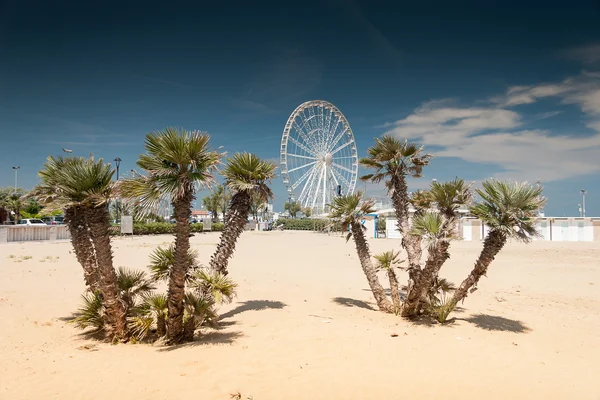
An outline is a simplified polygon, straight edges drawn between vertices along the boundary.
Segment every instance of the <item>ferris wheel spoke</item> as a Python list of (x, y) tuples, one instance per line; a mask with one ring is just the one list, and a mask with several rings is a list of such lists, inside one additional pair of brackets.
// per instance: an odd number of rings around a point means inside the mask
[(311, 175), (311, 171), (312, 172), (314, 168), (311, 168), (311, 169), (305, 172), (296, 182), (291, 185), (291, 188), (294, 190)]
[(317, 158), (316, 157), (312, 157), (301, 155), (290, 153), (288, 153), (287, 156), (290, 157), (304, 158), (305, 159), (317, 160)]
[(309, 193), (314, 185), (314, 179), (320, 169), (319, 166), (315, 166), (312, 170), (311, 168), (311, 173), (309, 178), (303, 188), (300, 195), (299, 200), (304, 202), (304, 204), (308, 205)]
[(308, 163), (298, 167), (296, 167), (292, 169), (287, 171), (288, 175), (291, 172), (307, 167), (308, 167), (317, 163), (317, 161), (313, 161), (313, 162)]
[(299, 135), (307, 145), (312, 146), (315, 144), (310, 140), (309, 133), (304, 131), (302, 127), (294, 120), (293, 124), (294, 128)]
[(330, 170), (330, 175), (333, 179), (334, 180), (336, 185), (340, 185), (338, 180), (334, 172), (333, 173), (333, 169)]
[(340, 165), (336, 163), (332, 163), (332, 166), (340, 169), (350, 173), (353, 174), (354, 174), (354, 170), (348, 168), (344, 166)]
[(354, 156), (347, 156), (333, 157), (333, 160), (350, 159), (355, 159), (358, 157), (353, 155)]
[(337, 168), (332, 168), (332, 171), (347, 187), (349, 191), (351, 189), (351, 185), (349, 181), (343, 176), (344, 175), (335, 169)]
[(334, 150), (330, 152), (333, 156), (335, 154), (346, 147), (354, 143), (353, 141), (349, 141), (338, 147)]
[(316, 153), (303, 144), (298, 141), (294, 138), (290, 136), (288, 139), (289, 140), (308, 153), (314, 156), (316, 156)]
[(311, 197), (312, 197), (312, 205), (313, 209), (315, 207), (319, 191), (321, 185), (321, 181), (323, 176), (319, 172), (319, 178), (318, 183), (316, 187), (316, 189), (314, 193)]
[(346, 134), (348, 130), (348, 128), (345, 128), (332, 140), (328, 142), (327, 146), (328, 150), (331, 150)]

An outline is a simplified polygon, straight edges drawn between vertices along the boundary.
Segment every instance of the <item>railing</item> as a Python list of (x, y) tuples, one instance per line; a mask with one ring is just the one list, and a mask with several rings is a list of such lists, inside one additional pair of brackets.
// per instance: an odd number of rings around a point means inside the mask
[(70, 233), (66, 225), (31, 226), (20, 225), (14, 226), (8, 226), (0, 226), (0, 243), (13, 242), (33, 241), (54, 240), (61, 240), (70, 239)]

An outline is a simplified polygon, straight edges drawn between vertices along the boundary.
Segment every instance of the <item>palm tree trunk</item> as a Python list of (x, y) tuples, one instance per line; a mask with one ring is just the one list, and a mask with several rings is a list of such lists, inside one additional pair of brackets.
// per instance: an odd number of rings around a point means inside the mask
[(84, 271), (84, 279), (86, 284), (91, 291), (95, 293), (99, 291), (99, 282), (98, 267), (96, 257), (91, 239), (88, 225), (84, 216), (83, 211), (80, 207), (70, 207), (65, 210), (65, 222), (67, 225), (70, 233), (72, 245), (77, 259)]
[(235, 250), (236, 242), (243, 232), (245, 227), (250, 210), (251, 202), (251, 198), (249, 194), (245, 192), (237, 192), (232, 198), (230, 207), (225, 218), (226, 222), (221, 236), (221, 240), (216, 250), (211, 259), (210, 264), (211, 269), (224, 275), (228, 275), (228, 262)]
[(157, 333), (159, 337), (161, 337), (165, 336), (166, 332), (166, 320), (164, 316), (162, 315), (158, 315), (156, 320), (157, 328)]
[(399, 286), (398, 280), (393, 267), (390, 267), (387, 272), (388, 277), (390, 285), (390, 290), (393, 304), (396, 310), (399, 310), (401, 307), (401, 302)]
[(188, 320), (184, 323), (184, 327), (183, 334), (184, 340), (189, 341), (193, 341), (196, 328), (195, 318), (194, 316), (190, 316)]
[(90, 227), (89, 231), (95, 252), (98, 265), (99, 286), (109, 325), (111, 329), (107, 330), (107, 334), (114, 339), (125, 340), (129, 339), (129, 334), (127, 326), (127, 316), (125, 303), (121, 297), (119, 291), (116, 272), (113, 265), (113, 257), (109, 232), (109, 220), (110, 216), (107, 208), (103, 206), (86, 209), (85, 216)]
[(391, 198), (395, 211), (398, 223), (398, 227), (402, 236), (401, 243), (407, 254), (409, 265), (408, 269), (409, 279), (407, 286), (409, 293), (418, 279), (421, 271), (420, 262), (422, 254), (421, 243), (421, 236), (409, 235), (410, 229), (408, 189), (404, 175), (397, 176), (393, 175), (391, 179), (391, 183), (393, 188)]
[(428, 291), (433, 284), (443, 264), (450, 256), (448, 250), (450, 245), (450, 241), (441, 241), (433, 246), (430, 250), (425, 266), (419, 275), (413, 286), (409, 288), (406, 300), (403, 305), (401, 315), (404, 317), (414, 317), (420, 310), (420, 300), (426, 296)]
[(356, 223), (351, 224), (351, 230), (360, 262), (361, 266), (369, 284), (371, 290), (379, 308), (383, 312), (391, 313), (395, 312), (394, 307), (387, 297), (383, 288), (378, 279), (375, 268), (373, 267), (371, 259), (370, 250), (360, 223), (356, 222)]
[(469, 275), (461, 284), (459, 288), (455, 291), (452, 299), (451, 300), (451, 308), (453, 309), (458, 303), (466, 298), (470, 289), (477, 284), (480, 278), (485, 275), (489, 266), (506, 243), (508, 237), (503, 233), (496, 230), (491, 230), (484, 241), (484, 245), (479, 257), (476, 262), (473, 269)]
[(189, 269), (191, 265), (188, 255), (190, 246), (189, 237), (191, 230), (189, 220), (191, 213), (191, 205), (193, 198), (193, 194), (189, 192), (173, 203), (174, 215), (176, 220), (175, 235), (175, 243), (174, 260), (169, 277), (167, 301), (168, 307), (167, 341), (171, 344), (181, 343), (185, 338), (183, 322), (184, 308), (185, 280)]

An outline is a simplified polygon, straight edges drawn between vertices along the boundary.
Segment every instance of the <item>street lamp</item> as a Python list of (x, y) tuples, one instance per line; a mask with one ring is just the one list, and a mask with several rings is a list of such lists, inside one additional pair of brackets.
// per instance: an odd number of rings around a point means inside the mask
[(15, 172), (15, 186), (14, 184), (15, 193), (17, 192), (18, 182), (18, 171), (20, 168), (20, 166), (13, 166), (12, 168)]
[(586, 216), (585, 201), (585, 195), (587, 192), (586, 190), (582, 189), (580, 191), (582, 195), (582, 204), (581, 208), (582, 212), (581, 211), (581, 216), (584, 217)]
[[(120, 164), (122, 160), (118, 157), (117, 156), (114, 160), (116, 167), (116, 179), (118, 182), (119, 178), (119, 170)], [(117, 198), (116, 217), (116, 221), (118, 224), (120, 219), (119, 212), (119, 201)]]

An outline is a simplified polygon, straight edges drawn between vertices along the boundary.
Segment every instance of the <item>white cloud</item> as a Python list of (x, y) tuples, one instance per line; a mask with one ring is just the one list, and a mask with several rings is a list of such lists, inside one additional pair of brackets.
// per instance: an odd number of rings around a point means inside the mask
[(594, 43), (587, 45), (583, 46), (572, 49), (567, 52), (568, 56), (572, 58), (582, 62), (585, 64), (593, 64), (600, 63), (600, 43)]
[[(400, 137), (418, 141), (427, 146), (441, 146), (441, 150), (436, 152), (437, 157), (456, 157), (469, 162), (496, 165), (501, 170), (494, 176), (504, 178), (551, 181), (600, 171), (600, 85), (600, 77), (593, 73), (584, 73), (577, 77), (567, 79), (560, 83), (510, 87), (503, 96), (493, 97), (489, 107), (460, 107), (447, 100), (429, 102), (416, 109), (411, 115), (388, 126), (388, 133)], [(549, 131), (527, 128), (520, 113), (508, 108), (524, 104), (530, 104), (547, 97), (559, 97), (564, 104), (575, 104), (587, 115), (586, 126), (599, 132), (591, 136), (571, 135), (558, 136)], [(556, 115), (560, 110), (542, 114), (533, 120)]]

